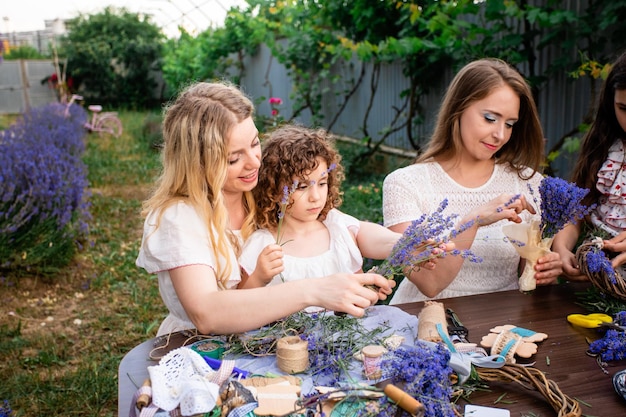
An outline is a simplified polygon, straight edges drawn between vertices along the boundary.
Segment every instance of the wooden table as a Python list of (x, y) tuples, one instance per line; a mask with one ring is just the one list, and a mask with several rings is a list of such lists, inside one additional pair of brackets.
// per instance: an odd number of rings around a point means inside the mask
[[(593, 330), (582, 329), (571, 325), (566, 321), (566, 315), (573, 313), (585, 313), (584, 309), (576, 304), (576, 292), (585, 290), (589, 284), (570, 283), (553, 286), (540, 287), (531, 296), (515, 291), (511, 291), (440, 300), (447, 307), (452, 308), (469, 331), (469, 341), (477, 343), (496, 325), (510, 324), (548, 334), (548, 339), (539, 343), (538, 352), (532, 359), (536, 361), (534, 367), (545, 372), (548, 378), (556, 382), (563, 393), (580, 401), (583, 415), (601, 417), (626, 416), (626, 402), (614, 392), (611, 378), (616, 372), (626, 368), (626, 361), (609, 363), (608, 374), (603, 373), (595, 359), (586, 355), (587, 345), (586, 337), (595, 338), (599, 335)], [(512, 417), (523, 415), (552, 416), (556, 414), (537, 392), (525, 390), (521, 386), (511, 383), (490, 383), (491, 392), (475, 392), (469, 398), (474, 404), (509, 409)], [(148, 355), (154, 346), (154, 340), (149, 340), (137, 346), (124, 357), (119, 366), (119, 416), (128, 416), (132, 395), (147, 376), (146, 366), (158, 363), (150, 360)], [(424, 303), (411, 303), (397, 306), (412, 314), (418, 315)], [(499, 403), (493, 404), (503, 393), (507, 393)], [(171, 349), (179, 347), (173, 342)]]

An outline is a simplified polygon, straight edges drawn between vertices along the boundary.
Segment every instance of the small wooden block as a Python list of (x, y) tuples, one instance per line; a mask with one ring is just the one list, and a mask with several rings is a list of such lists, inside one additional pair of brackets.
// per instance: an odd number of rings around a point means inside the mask
[(257, 387), (257, 398), (259, 406), (254, 411), (255, 414), (261, 416), (282, 415), (286, 415), (295, 411), (297, 407), (296, 403), (298, 401), (301, 389), (299, 386), (274, 384), (263, 387)]

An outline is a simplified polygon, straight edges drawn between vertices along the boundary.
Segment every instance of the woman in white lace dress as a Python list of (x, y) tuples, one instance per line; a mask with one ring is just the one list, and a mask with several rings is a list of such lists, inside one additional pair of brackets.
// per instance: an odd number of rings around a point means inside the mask
[[(591, 190), (582, 203), (588, 205), (595, 203), (599, 204), (588, 220), (591, 226), (600, 229), (613, 238), (606, 240), (604, 245), (606, 249), (619, 254), (611, 260), (614, 267), (626, 263), (626, 52), (622, 54), (614, 63), (601, 91), (599, 105), (592, 125), (582, 142), (579, 157), (573, 173), (573, 181), (579, 186)], [(584, 280), (589, 279), (579, 270), (573, 250), (580, 234), (583, 222), (568, 226), (556, 235), (553, 244), (553, 250), (559, 252), (563, 260), (563, 271), (570, 280)]]
[[(427, 148), (412, 165), (394, 171), (386, 177), (383, 187), (383, 210), (385, 226), (400, 233), (415, 219), (436, 209), (443, 199), (448, 199), (447, 214), (458, 214), (462, 224), (473, 219), (474, 225), (454, 239), (457, 249), (469, 249), (484, 261), (475, 264), (456, 255), (443, 258), (432, 271), (424, 271), (415, 279), (403, 279), (390, 303), (394, 304), (434, 298), (444, 298), (507, 290), (518, 288), (518, 277), (521, 259), (512, 245), (504, 240), (502, 226), (508, 222), (521, 222), (537, 215), (536, 210), (530, 203), (529, 184), (537, 192), (542, 176), (538, 171), (542, 160), (544, 141), (542, 130), (530, 89), (521, 75), (504, 61), (493, 59), (482, 59), (470, 63), (460, 70), (451, 83), (443, 99), (433, 135)], [(562, 271), (560, 256), (554, 252), (539, 259), (535, 275), (538, 285), (553, 283)]]
[[(158, 276), (160, 294), (169, 312), (159, 329), (158, 336), (182, 330), (194, 329), (203, 334), (222, 334), (239, 333), (257, 328), (310, 306), (318, 306), (359, 316), (363, 315), (366, 308), (391, 293), (391, 285), (388, 280), (378, 274), (336, 274), (314, 280), (304, 280), (276, 286), (243, 290), (235, 289), (241, 279), (237, 258), (241, 242), (252, 231), (255, 207), (251, 191), (257, 185), (261, 154), (258, 132), (252, 119), (253, 109), (252, 102), (236, 88), (226, 84), (201, 82), (191, 85), (166, 109), (163, 125), (164, 146), (163, 153), (163, 170), (152, 196), (144, 203), (145, 225), (137, 265)], [(269, 263), (273, 262), (274, 246), (264, 255)], [(380, 288), (378, 294), (364, 285), (375, 285)]]

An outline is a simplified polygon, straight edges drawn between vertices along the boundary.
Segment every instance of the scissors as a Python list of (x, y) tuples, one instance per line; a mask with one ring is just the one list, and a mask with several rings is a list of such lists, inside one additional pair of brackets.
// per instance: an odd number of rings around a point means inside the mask
[(606, 314), (600, 313), (594, 313), (590, 314), (571, 314), (567, 316), (567, 321), (572, 324), (580, 327), (592, 329), (593, 328), (597, 328), (612, 329), (620, 331), (626, 331), (626, 327), (617, 325), (613, 321), (612, 317)]

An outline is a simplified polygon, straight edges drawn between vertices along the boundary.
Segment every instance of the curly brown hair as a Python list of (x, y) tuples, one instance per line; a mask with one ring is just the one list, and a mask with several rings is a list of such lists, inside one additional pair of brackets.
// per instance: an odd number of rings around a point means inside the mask
[(326, 203), (320, 214), (320, 219), (325, 219), (327, 213), (333, 208), (339, 207), (342, 201), (341, 184), (344, 178), (344, 170), (340, 163), (341, 157), (334, 145), (335, 137), (324, 129), (312, 129), (297, 125), (284, 125), (269, 133), (263, 143), (262, 161), (260, 170), (258, 185), (254, 188), (253, 192), (257, 207), (256, 214), (256, 222), (258, 227), (276, 231), (278, 224), (278, 216), (284, 196), (284, 186), (291, 188), (295, 180), (303, 182), (308, 174), (319, 167), (319, 157), (325, 162), (329, 168), (334, 164), (334, 169), (329, 169), (328, 178), (328, 195)]

